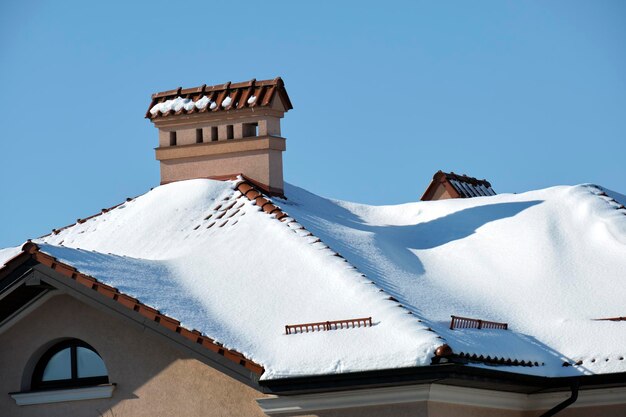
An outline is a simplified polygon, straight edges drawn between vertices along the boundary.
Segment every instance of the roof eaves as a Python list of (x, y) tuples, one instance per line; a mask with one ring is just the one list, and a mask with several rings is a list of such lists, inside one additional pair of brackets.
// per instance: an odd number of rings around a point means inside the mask
[(626, 372), (609, 374), (598, 374), (562, 377), (548, 377), (512, 372), (508, 370), (492, 369), (455, 363), (444, 363), (425, 367), (400, 368), (340, 374), (262, 380), (258, 382), (265, 392), (277, 395), (289, 395), (346, 390), (361, 388), (406, 385), (436, 382), (456, 386), (472, 387), (497, 391), (520, 392), (518, 393), (554, 392), (568, 389), (573, 381), (578, 381), (581, 386), (588, 389), (610, 387), (621, 387), (626, 386)]
[(41, 251), (35, 243), (28, 241), (22, 248), (22, 252), (11, 259), (0, 270), (0, 278), (9, 274), (28, 259), (33, 259), (37, 262), (78, 283), (110, 299), (171, 331), (179, 334), (187, 339), (223, 356), (227, 359), (240, 365), (259, 375), (264, 372), (264, 368), (235, 350), (225, 348), (195, 329), (191, 330), (181, 326), (179, 321), (166, 315), (134, 298), (121, 292), (116, 288), (101, 282), (95, 278), (82, 273), (71, 265), (60, 261), (54, 257)]

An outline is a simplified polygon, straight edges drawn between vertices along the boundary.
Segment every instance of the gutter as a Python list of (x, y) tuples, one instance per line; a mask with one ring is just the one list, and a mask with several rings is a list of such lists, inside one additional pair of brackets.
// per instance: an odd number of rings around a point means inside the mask
[(573, 381), (570, 388), (571, 390), (571, 394), (570, 398), (569, 398), (553, 407), (553, 408), (542, 414), (540, 417), (549, 417), (553, 416), (566, 408), (576, 402), (577, 398), (578, 400), (579, 382), (577, 381)]
[[(549, 377), (515, 373), (509, 370), (489, 369), (450, 363), (427, 366), (358, 372), (341, 374), (293, 377), (258, 381), (259, 387), (263, 393), (283, 396), (333, 392), (358, 389), (387, 387), (434, 383), (464, 387), (527, 394), (558, 392), (569, 391), (578, 393), (578, 387), (589, 389), (612, 388), (626, 387), (626, 372), (568, 377)], [(569, 401), (575, 402), (577, 398)]]

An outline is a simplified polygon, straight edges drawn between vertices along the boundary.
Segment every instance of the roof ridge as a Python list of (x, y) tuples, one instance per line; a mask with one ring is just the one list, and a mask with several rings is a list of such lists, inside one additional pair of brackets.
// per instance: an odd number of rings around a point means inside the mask
[[(603, 200), (609, 205), (614, 208), (618, 210), (626, 210), (626, 203), (623, 203), (617, 200), (606, 193), (607, 189), (601, 186), (593, 184), (584, 184), (588, 188), (594, 189), (600, 191), (597, 193), (591, 192), (592, 195)], [(623, 214), (626, 215), (626, 211), (624, 211)]]
[[(53, 228), (51, 232), (40, 236), (35, 239), (42, 239), (48, 236), (56, 235), (60, 232), (75, 226), (83, 223), (88, 220), (98, 217), (127, 203), (135, 200), (139, 197), (146, 194), (145, 193), (134, 197), (126, 197), (125, 201), (109, 207), (108, 208), (104, 208), (98, 213), (82, 218), (78, 218), (75, 223), (69, 224), (65, 226), (61, 227), (57, 229)], [(29, 238), (28, 242), (31, 240)]]
[(490, 182), (485, 179), (477, 179), (479, 178), (469, 176), (465, 174), (458, 174), (452, 171), (449, 173), (443, 171), (439, 171), (436, 175), (440, 172), (445, 175), (449, 179), (455, 179), (461, 181), (468, 182), (474, 184), (481, 184), (491, 188)]
[[(286, 225), (296, 223), (301, 227), (297, 230), (305, 230), (308, 234), (301, 237), (313, 237), (317, 238), (310, 244), (321, 243), (326, 247), (322, 249), (330, 251), (332, 255), (340, 258), (363, 277), (368, 278), (371, 284), (388, 296), (387, 300), (393, 302), (399, 307), (407, 311), (407, 315), (416, 316), (413, 312), (402, 304), (395, 298), (377, 284), (339, 253), (333, 249), (296, 220), (285, 212), (278, 206), (273, 203), (272, 199), (261, 191), (245, 177), (240, 175), (235, 185), (235, 189), (239, 191), (244, 196), (253, 202), (269, 215), (275, 215), (275, 218)], [(426, 327), (426, 330), (433, 332), (442, 340), (442, 345), (435, 347), (435, 357), (439, 358), (446, 357), (453, 355), (452, 350), (447, 343), (444, 337), (430, 327)], [(415, 317), (418, 323), (425, 323), (422, 319)]]
[(29, 240), (22, 247), (22, 252), (10, 259), (0, 270), (0, 277), (11, 272), (20, 264), (19, 260), (33, 259), (72, 280), (91, 289), (154, 322), (169, 330), (179, 334), (187, 339), (223, 356), (227, 359), (240, 365), (259, 375), (263, 374), (265, 370), (263, 366), (249, 359), (236, 350), (227, 348), (215, 341), (207, 335), (195, 329), (191, 330), (181, 325), (180, 321), (162, 313), (158, 310), (145, 304), (138, 299), (130, 296), (109, 285), (104, 283), (93, 277), (83, 273), (70, 264), (60, 261), (55, 257), (41, 251), (39, 245)]

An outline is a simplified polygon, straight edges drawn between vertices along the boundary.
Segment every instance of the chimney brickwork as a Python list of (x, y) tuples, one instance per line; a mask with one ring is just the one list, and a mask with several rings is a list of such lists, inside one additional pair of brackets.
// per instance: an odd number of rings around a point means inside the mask
[(284, 189), (282, 159), (282, 154), (286, 149), (286, 140), (281, 135), (280, 120), (292, 106), (281, 79), (261, 81), (252, 80), (248, 82), (172, 90), (154, 94), (147, 116), (159, 130), (159, 145), (156, 149), (156, 159), (160, 161), (161, 183), (197, 178), (222, 178), (238, 174), (242, 174), (253, 180), (272, 194), (282, 195)]

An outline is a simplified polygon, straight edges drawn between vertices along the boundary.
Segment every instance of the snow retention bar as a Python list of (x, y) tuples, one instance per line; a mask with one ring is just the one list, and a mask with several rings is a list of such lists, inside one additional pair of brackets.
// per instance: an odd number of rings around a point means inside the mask
[(626, 317), (614, 317), (610, 318), (606, 318), (594, 319), (597, 321), (626, 321)]
[(360, 318), (343, 320), (319, 322), (290, 325), (285, 325), (285, 333), (290, 334), (318, 331), (324, 331), (341, 329), (345, 328), (366, 327), (372, 327), (372, 317)]
[(451, 318), (450, 329), (461, 328), (491, 329), (497, 329), (508, 330), (508, 323), (502, 323), (469, 318), (456, 316), (452, 315)]

